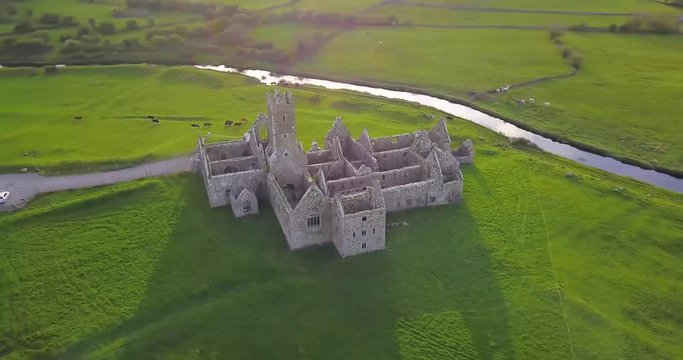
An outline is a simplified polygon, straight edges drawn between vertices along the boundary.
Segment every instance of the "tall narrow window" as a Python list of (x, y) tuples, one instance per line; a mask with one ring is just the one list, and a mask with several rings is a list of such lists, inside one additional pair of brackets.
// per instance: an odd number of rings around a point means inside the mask
[(436, 201), (436, 197), (434, 196), (430, 196), (429, 201), (431, 202), (429, 203), (434, 203)]
[(366, 230), (362, 230), (361, 234), (362, 236), (366, 236)]
[(377, 233), (376, 232), (375, 230), (377, 229), (373, 228), (373, 234)]
[(362, 221), (367, 221), (367, 216), (363, 216), (362, 219)]
[(362, 245), (362, 249), (365, 249), (367, 246), (367, 244), (365, 243), (360, 244)]
[(316, 227), (320, 225), (320, 217), (316, 215), (317, 216), (312, 216), (307, 219), (307, 226), (310, 227)]
[(251, 206), (249, 201), (245, 201), (243, 205), (243, 209), (245, 213), (247, 213), (251, 211)]

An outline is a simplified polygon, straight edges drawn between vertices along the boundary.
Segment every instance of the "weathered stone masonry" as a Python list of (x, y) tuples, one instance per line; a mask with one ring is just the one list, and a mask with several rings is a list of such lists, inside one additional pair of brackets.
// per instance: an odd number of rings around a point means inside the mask
[(275, 92), (266, 96), (268, 115), (260, 114), (254, 124), (241, 140), (207, 144), (202, 138), (198, 139), (194, 168), (202, 174), (211, 207), (230, 206), (236, 218), (259, 213), (258, 201), (267, 199), (271, 204), (290, 248), (297, 249), (313, 245), (332, 243), (342, 257), (384, 249), (386, 213), (427, 206), (434, 206), (461, 202), (463, 190), (463, 178), (460, 168), (460, 163), (472, 163), (474, 158), (473, 144), (469, 139), (455, 150), (451, 150), (451, 141), (443, 118), (432, 130), (372, 139), (365, 129), (358, 140), (354, 139), (340, 118), (336, 119), (324, 140), (324, 150), (315, 141), (306, 153), (296, 136), (295, 103), (290, 93)]

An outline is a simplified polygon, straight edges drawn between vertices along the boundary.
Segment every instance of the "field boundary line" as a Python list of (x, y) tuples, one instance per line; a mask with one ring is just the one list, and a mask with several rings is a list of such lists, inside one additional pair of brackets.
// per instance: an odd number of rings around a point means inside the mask
[[(532, 181), (529, 181), (533, 190), (536, 194), (539, 206), (541, 211), (546, 239), (551, 267), (556, 289), (560, 303), (565, 324), (568, 336), (571, 354), (571, 358), (575, 359), (574, 347), (571, 332), (568, 321), (568, 318), (562, 295), (558, 281), (551, 246), (551, 241), (549, 236), (546, 218), (540, 195)], [(527, 162), (528, 173), (531, 179), (532, 172), (529, 163)]]

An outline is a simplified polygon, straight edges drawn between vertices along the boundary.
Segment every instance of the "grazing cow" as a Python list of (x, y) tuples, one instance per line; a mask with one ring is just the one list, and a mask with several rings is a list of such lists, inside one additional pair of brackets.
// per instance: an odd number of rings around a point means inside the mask
[(153, 118), (152, 121), (153, 124), (160, 124), (160, 122), (158, 118)]
[(208, 127), (212, 126), (212, 123), (208, 123), (206, 122), (202, 124), (205, 126), (203, 127)]
[(528, 100), (530, 104), (535, 104), (535, 98), (529, 98)]
[(244, 123), (241, 121), (237, 121), (233, 123), (235, 124), (234, 125), (236, 126), (240, 126)]
[(550, 102), (546, 102), (548, 101), (544, 102), (544, 106), (546, 107), (550, 107), (551, 103), (550, 105)]
[(191, 127), (194, 128), (200, 128), (200, 125), (198, 124), (191, 124)]
[(78, 115), (76, 116), (74, 116), (74, 120), (82, 120), (82, 116)]
[(224, 124), (226, 126), (232, 126), (234, 122), (231, 120), (226, 120)]
[(527, 102), (523, 99), (518, 99), (517, 102), (519, 105), (525, 105), (526, 103)]
[(449, 120), (453, 120), (454, 118), (454, 117), (449, 115), (448, 117), (447, 115), (447, 119)]

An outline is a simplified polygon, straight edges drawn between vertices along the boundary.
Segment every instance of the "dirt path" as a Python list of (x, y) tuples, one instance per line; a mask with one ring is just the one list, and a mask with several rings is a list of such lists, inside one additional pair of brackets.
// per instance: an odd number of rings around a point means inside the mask
[(0, 191), (10, 191), (10, 197), (7, 203), (0, 205), (0, 212), (12, 211), (22, 208), (33, 198), (39, 194), (74, 189), (79, 189), (119, 183), (154, 176), (168, 175), (179, 172), (192, 170), (190, 157), (181, 157), (168, 160), (145, 164), (120, 170), (76, 175), (47, 177), (37, 174), (10, 174), (0, 175)]

